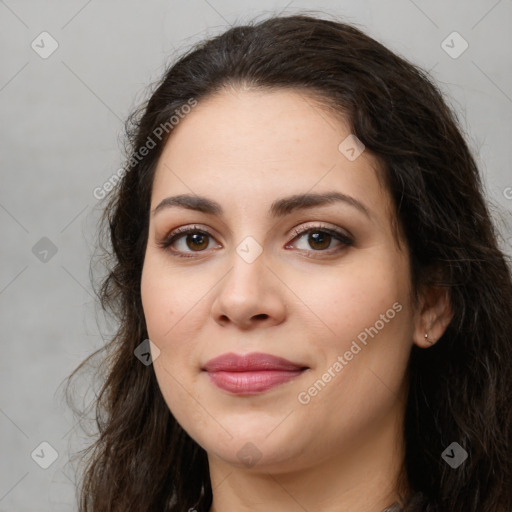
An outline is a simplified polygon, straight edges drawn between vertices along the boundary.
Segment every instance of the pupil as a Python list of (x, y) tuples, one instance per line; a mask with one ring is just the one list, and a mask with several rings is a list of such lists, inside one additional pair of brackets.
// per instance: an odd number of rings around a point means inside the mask
[[(187, 243), (190, 238), (190, 237), (194, 239), (192, 248), (190, 244), (186, 244), (190, 247), (188, 248), (194, 249), (194, 248), (198, 249), (202, 249), (204, 245), (204, 241), (206, 238), (204, 235), (200, 234), (193, 234), (188, 236), (188, 238)], [(197, 241), (203, 238), (203, 243)], [(207, 243), (206, 241), (206, 245), (207, 247)]]
[(321, 247), (315, 247), (318, 248), (325, 248), (329, 246), (330, 238), (332, 236), (327, 233), (312, 233), (314, 234), (310, 234), (310, 236), (313, 240), (313, 244), (320, 244)]

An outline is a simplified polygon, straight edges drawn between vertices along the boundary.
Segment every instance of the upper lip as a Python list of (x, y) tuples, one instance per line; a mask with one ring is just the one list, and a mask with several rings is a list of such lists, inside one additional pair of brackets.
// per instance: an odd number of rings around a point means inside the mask
[(208, 361), (202, 368), (208, 372), (221, 371), (241, 372), (246, 371), (281, 370), (286, 370), (290, 371), (302, 369), (307, 369), (305, 365), (293, 362), (283, 358), (269, 354), (255, 352), (250, 354), (241, 355), (230, 353), (223, 354)]

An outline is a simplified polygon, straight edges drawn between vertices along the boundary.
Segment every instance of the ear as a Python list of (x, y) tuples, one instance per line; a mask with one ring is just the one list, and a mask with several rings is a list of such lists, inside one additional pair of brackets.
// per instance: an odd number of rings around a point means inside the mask
[(413, 338), (414, 343), (421, 348), (428, 348), (438, 341), (445, 331), (453, 317), (449, 290), (435, 286), (429, 286), (423, 291), (415, 317), (415, 322)]

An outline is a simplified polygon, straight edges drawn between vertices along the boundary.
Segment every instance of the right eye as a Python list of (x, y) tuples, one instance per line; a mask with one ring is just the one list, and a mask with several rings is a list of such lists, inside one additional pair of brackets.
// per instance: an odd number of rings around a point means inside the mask
[[(208, 237), (213, 237), (206, 231), (198, 228), (198, 226), (191, 226), (187, 227), (179, 228), (169, 234), (162, 242), (158, 243), (158, 246), (169, 251), (172, 255), (180, 257), (194, 257), (192, 256), (185, 256), (186, 253), (202, 252), (209, 247), (209, 243)], [(182, 244), (181, 248), (176, 249), (170, 248), (177, 242)], [(190, 251), (186, 251), (187, 247)]]

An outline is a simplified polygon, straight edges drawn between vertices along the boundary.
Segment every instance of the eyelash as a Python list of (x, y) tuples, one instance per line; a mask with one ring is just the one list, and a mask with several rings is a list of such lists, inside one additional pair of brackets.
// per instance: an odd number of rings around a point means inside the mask
[[(174, 256), (186, 258), (194, 258), (194, 255), (187, 256), (179, 251), (174, 250), (169, 248), (175, 241), (187, 234), (198, 234), (213, 237), (211, 234), (206, 231), (201, 229), (197, 226), (193, 226), (189, 227), (179, 228), (174, 231), (162, 241), (157, 243), (158, 247), (169, 251)], [(293, 233), (294, 237), (292, 241), (301, 235), (312, 233), (326, 233), (332, 236), (346, 247), (353, 245), (353, 240), (347, 235), (341, 232), (322, 225), (316, 225), (304, 229), (300, 228), (294, 228)], [(313, 252), (318, 253), (327, 252), (331, 252), (331, 250), (311, 250), (306, 252)], [(190, 251), (193, 253), (196, 252), (198, 254), (205, 251)]]

